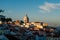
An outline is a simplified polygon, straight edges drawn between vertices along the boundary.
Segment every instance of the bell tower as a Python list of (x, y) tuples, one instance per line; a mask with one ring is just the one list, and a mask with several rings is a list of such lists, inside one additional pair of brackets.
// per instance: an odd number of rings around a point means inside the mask
[(29, 23), (29, 19), (27, 15), (27, 13), (23, 18), (24, 23)]

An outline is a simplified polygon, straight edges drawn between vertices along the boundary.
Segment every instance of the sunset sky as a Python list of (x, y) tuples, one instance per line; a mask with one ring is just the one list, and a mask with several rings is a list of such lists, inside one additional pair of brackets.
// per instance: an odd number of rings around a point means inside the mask
[(4, 11), (6, 12), (0, 14), (7, 16), (5, 17), (10, 17), (14, 20), (18, 20), (16, 19), (22, 20), (23, 16), (25, 16), (25, 14), (27, 14), (31, 22), (32, 21), (41, 21), (54, 24), (55, 25), (59, 25), (60, 27), (60, 0), (0, 0), (0, 9), (6, 10)]

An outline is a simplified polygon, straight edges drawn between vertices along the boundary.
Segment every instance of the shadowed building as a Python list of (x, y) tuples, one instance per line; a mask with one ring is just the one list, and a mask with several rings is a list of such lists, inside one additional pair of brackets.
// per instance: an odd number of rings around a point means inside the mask
[(1, 15), (0, 16), (0, 21), (4, 22), (5, 20), (5, 16)]

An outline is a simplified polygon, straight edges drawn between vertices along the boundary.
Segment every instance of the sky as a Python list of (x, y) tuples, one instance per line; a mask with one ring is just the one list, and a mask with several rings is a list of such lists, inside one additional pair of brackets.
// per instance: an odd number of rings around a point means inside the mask
[(5, 15), (7, 17), (9, 17), (13, 19), (14, 20), (18, 20), (16, 19), (20, 20), (23, 20), (23, 17), (27, 14), (29, 18), (30, 21), (37, 21), (44, 22), (56, 25), (60, 26), (60, 0), (0, 0), (0, 9), (2, 9), (6, 11), (2, 13), (0, 13), (0, 14)]

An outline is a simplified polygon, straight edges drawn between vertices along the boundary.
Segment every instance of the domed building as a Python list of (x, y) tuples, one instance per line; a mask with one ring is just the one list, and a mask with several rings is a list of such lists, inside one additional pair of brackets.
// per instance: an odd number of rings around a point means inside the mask
[(24, 24), (23, 25), (27, 28), (29, 28), (31, 25), (32, 23), (34, 26), (35, 30), (43, 29), (43, 26), (47, 26), (47, 24), (43, 22), (29, 22), (29, 19), (27, 15), (23, 17)]
[(26, 13), (26, 17), (25, 15), (23, 18), (24, 23), (29, 23), (29, 19)]

